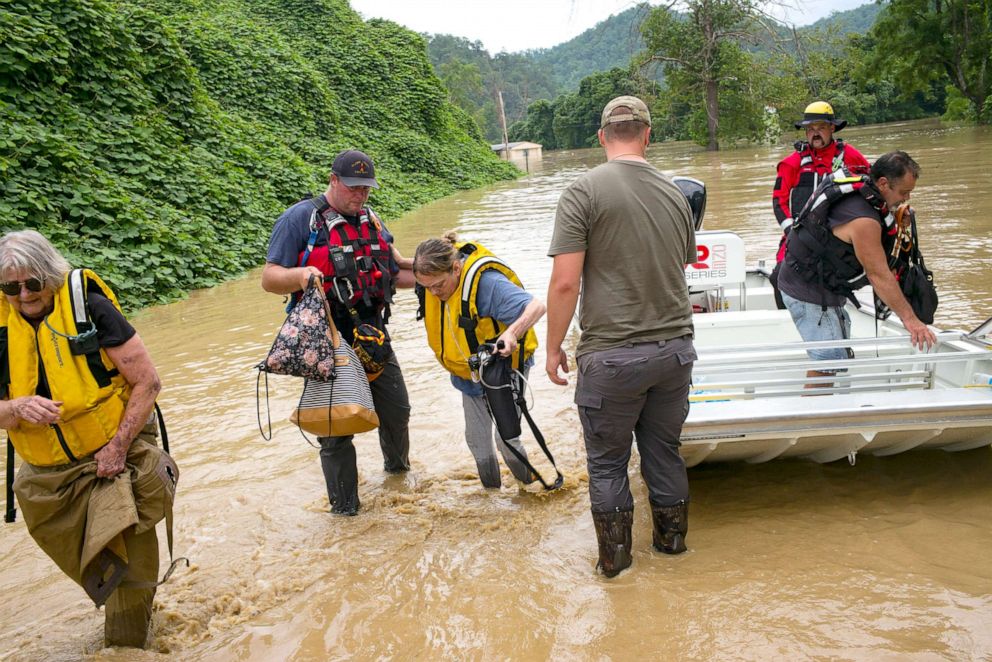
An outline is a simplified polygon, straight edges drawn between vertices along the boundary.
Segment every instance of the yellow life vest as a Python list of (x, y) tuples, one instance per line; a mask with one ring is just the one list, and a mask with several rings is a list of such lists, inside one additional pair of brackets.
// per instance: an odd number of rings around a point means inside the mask
[(16, 428), (8, 430), (9, 438), (18, 454), (27, 462), (36, 466), (55, 466), (88, 456), (103, 447), (116, 433), (132, 389), (118, 372), (104, 350), (98, 347), (94, 328), (86, 309), (85, 295), (88, 284), (95, 284), (119, 311), (120, 307), (112, 290), (91, 270), (78, 269), (71, 272), (55, 295), (53, 312), (36, 329), (9, 305), (5, 297), (0, 297), (0, 332), (6, 331), (10, 382), (7, 397), (11, 399), (36, 394), (39, 380), (39, 370), (43, 370), (53, 401), (62, 401), (60, 422), (51, 425), (33, 424), (22, 420)]
[[(465, 255), (458, 286), (447, 301), (442, 301), (428, 290), (424, 290), (424, 319), (429, 344), (442, 366), (454, 375), (466, 379), (472, 378), (467, 359), (474, 354), (480, 344), (495, 342), (508, 326), (493, 318), (479, 318), (476, 299), (480, 277), (485, 270), (492, 269), (498, 271), (523, 290), (523, 285), (513, 270), (489, 251), (477, 243), (457, 243), (456, 248)], [(532, 328), (526, 332), (523, 342), (523, 358), (518, 350), (513, 354), (513, 367), (519, 370), (523, 362), (534, 354), (538, 344), (536, 334)]]

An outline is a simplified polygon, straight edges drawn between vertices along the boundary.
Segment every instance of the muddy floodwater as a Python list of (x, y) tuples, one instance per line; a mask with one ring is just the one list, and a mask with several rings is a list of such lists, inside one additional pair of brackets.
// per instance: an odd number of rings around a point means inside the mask
[[(293, 378), (270, 378), (268, 396), (275, 437), (267, 441), (258, 434), (255, 364), (264, 356), (283, 316), (281, 298), (261, 291), (258, 273), (133, 316), (165, 384), (160, 400), (181, 474), (175, 521), (176, 553), (192, 560), (158, 591), (149, 651), (101, 650), (103, 616), (33, 543), (21, 522), (3, 526), (0, 541), (0, 659), (21, 660), (440, 660), (822, 659), (859, 660), (992, 660), (992, 451), (987, 448), (960, 453), (922, 452), (822, 465), (799, 461), (701, 466), (691, 469), (689, 553), (671, 558), (652, 551), (648, 497), (638, 474), (634, 479), (634, 566), (612, 581), (598, 576), (580, 426), (572, 400), (574, 385), (555, 387), (543, 373), (543, 346), (532, 379), (533, 412), (567, 478), (564, 489), (547, 495), (521, 491), (505, 469), (502, 489), (483, 490), (464, 440), (460, 399), (427, 346), (410, 290), (397, 296), (391, 329), (412, 400), (411, 472), (387, 476), (374, 432), (357, 437), (362, 513), (354, 518), (331, 516), (316, 453), (287, 421), (301, 385)], [(921, 230), (921, 245), (940, 289), (939, 327), (971, 330), (992, 313), (992, 130), (925, 122), (849, 128), (841, 135), (870, 159), (897, 147), (912, 153), (924, 169), (913, 197)], [(551, 266), (547, 253), (556, 201), (568, 182), (603, 159), (599, 149), (547, 154), (524, 179), (451, 196), (389, 223), (403, 254), (411, 255), (418, 242), (452, 228), (488, 247), (514, 266), (529, 289), (544, 299)], [(779, 238), (769, 201), (777, 162), (792, 148), (784, 144), (708, 153), (685, 143), (652, 146), (648, 158), (662, 170), (703, 179), (709, 188), (706, 228), (732, 230), (744, 236), (750, 262), (772, 257)], [(524, 437), (533, 459), (541, 455), (529, 435)]]

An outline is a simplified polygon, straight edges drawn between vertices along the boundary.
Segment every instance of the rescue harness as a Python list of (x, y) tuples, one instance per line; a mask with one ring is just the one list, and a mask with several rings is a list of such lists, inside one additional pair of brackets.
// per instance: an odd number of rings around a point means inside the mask
[[(799, 180), (790, 192), (789, 202), (793, 217), (797, 218), (806, 203), (826, 176), (833, 172), (845, 169), (845, 142), (840, 139), (835, 139), (836, 151), (830, 166), (830, 171), (826, 173), (818, 171), (814, 162), (814, 151), (807, 141), (797, 141), (794, 145), (796, 151), (800, 153)], [(787, 227), (787, 223), (783, 225), (783, 230)]]
[[(455, 244), (463, 264), (458, 290), (452, 296), (451, 313), (458, 306), (458, 317), (447, 314), (449, 303), (441, 300), (432, 294), (429, 298), (423, 288), (417, 287), (419, 306), (417, 320), (424, 319), (429, 344), (442, 366), (451, 373), (463, 379), (470, 379), (472, 375), (468, 363), (469, 358), (477, 353), (481, 345), (495, 342), (505, 329), (506, 325), (491, 317), (480, 316), (477, 306), (478, 289), (482, 274), (489, 270), (494, 270), (505, 276), (510, 282), (523, 289), (521, 281), (510, 267), (480, 244), (470, 243)], [(523, 356), (514, 355), (513, 368), (522, 370), (524, 360), (533, 355), (538, 345), (535, 331), (531, 328), (525, 333), (521, 343)], [(456, 324), (461, 333), (455, 329)]]
[[(322, 194), (309, 200), (313, 207), (310, 217), (307, 245), (300, 255), (299, 266), (315, 266), (325, 274), (323, 287), (329, 301), (337, 303), (351, 314), (356, 328), (362, 321), (357, 306), (362, 303), (366, 311), (382, 312), (382, 324), (388, 323), (395, 285), (389, 268), (391, 255), (390, 245), (384, 237), (381, 221), (369, 207), (363, 207), (359, 214), (357, 227), (333, 209)], [(327, 232), (327, 244), (316, 246), (322, 229)], [(292, 309), (301, 294), (295, 293), (287, 306), (287, 312)]]
[[(830, 208), (843, 197), (855, 194), (861, 195), (879, 215), (883, 247), (889, 257), (890, 267), (894, 266), (893, 247), (899, 234), (899, 227), (874, 183), (868, 175), (852, 176), (844, 168), (825, 176), (798, 216), (788, 237), (785, 261), (804, 281), (818, 284), (822, 290), (846, 297), (856, 308), (861, 306), (853, 292), (869, 282), (865, 270), (858, 260), (851, 245), (836, 237), (830, 229), (827, 218)], [(826, 309), (825, 296), (821, 306)]]

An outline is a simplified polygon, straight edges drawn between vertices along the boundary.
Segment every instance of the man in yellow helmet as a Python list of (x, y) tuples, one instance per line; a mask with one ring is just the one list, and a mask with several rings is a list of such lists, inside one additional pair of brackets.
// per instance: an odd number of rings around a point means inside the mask
[[(777, 258), (779, 265), (784, 258), (785, 238), (791, 228), (793, 222), (824, 176), (844, 166), (854, 175), (867, 174), (870, 166), (865, 157), (857, 150), (843, 141), (834, 139), (833, 134), (842, 130), (847, 124), (846, 120), (836, 119), (832, 105), (823, 101), (815, 101), (807, 106), (802, 120), (795, 123), (795, 128), (805, 131), (805, 140), (796, 141), (794, 152), (778, 164), (773, 194), (773, 208), (776, 219), (783, 233)], [(778, 265), (773, 275), (773, 285), (777, 282)], [(776, 299), (780, 301), (778, 291), (776, 286)], [(779, 302), (780, 309), (785, 307)]]

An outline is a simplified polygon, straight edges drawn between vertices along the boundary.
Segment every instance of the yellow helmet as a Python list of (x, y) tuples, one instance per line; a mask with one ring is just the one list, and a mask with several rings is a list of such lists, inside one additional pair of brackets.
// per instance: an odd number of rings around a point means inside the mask
[(835, 127), (835, 131), (840, 131), (847, 125), (847, 121), (835, 119), (833, 107), (828, 103), (823, 101), (816, 101), (809, 104), (805, 109), (803, 119), (795, 123), (795, 128), (800, 129), (815, 122), (826, 122), (831, 124)]

